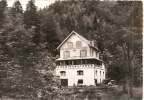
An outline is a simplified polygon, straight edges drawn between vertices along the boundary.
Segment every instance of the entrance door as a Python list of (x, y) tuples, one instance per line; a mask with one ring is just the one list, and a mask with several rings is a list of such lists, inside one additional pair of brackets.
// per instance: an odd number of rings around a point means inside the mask
[(68, 86), (68, 79), (61, 79), (61, 85), (64, 86)]

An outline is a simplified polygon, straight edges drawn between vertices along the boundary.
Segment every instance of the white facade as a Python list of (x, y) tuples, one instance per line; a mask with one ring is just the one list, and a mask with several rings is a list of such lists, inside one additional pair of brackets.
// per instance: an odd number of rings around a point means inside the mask
[(56, 48), (60, 50), (60, 58), (56, 60), (57, 65), (56, 70), (56, 75), (59, 76), (60, 76), (61, 84), (67, 86), (80, 85), (94, 85), (97, 83), (101, 83), (105, 78), (105, 67), (103, 61), (99, 59), (99, 49), (95, 47), (93, 41), (89, 41), (84, 38), (77, 33), (73, 31), (59, 46), (60, 47)]

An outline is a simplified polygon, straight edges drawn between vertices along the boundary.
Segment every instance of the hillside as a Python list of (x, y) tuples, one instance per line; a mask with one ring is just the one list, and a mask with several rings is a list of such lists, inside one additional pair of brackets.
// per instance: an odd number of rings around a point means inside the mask
[[(65, 37), (69, 35), (72, 30), (77, 32), (89, 40), (94, 40), (98, 47), (101, 51), (101, 58), (104, 60), (107, 67), (107, 77), (113, 79), (117, 80), (118, 82), (125, 81), (132, 87), (132, 82), (134, 86), (140, 86), (142, 81), (141, 75), (142, 69), (142, 1), (131, 1), (127, 2), (113, 1), (112, 2), (106, 1), (102, 2), (96, 1), (86, 1), (88, 0), (80, 1), (57, 1), (53, 4), (48, 7), (38, 10), (33, 1), (34, 0), (29, 0), (26, 6), (26, 10), (24, 12), (21, 5), (21, 2), (17, 1), (14, 2), (13, 7), (7, 7), (7, 0), (1, 0), (0, 3), (0, 97), (5, 96), (21, 99), (37, 99), (38, 92), (42, 90), (42, 95), (47, 98), (52, 95), (51, 92), (52, 92), (51, 83), (53, 75), (48, 71), (55, 68), (54, 61), (52, 58), (59, 54), (59, 50), (56, 50), (57, 46), (62, 42)], [(39, 71), (42, 70), (47, 70), (47, 75), (42, 75)]]

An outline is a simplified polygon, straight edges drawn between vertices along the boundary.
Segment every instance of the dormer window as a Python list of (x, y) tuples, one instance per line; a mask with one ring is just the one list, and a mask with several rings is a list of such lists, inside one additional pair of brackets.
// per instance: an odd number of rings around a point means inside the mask
[(82, 47), (82, 45), (81, 41), (77, 41), (76, 44), (77, 49), (78, 48)]
[(68, 42), (68, 48), (73, 48), (73, 43), (72, 42)]

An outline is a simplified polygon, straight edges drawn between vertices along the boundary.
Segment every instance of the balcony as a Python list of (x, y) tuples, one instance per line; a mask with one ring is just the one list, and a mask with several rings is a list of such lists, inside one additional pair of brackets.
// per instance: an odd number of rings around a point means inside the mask
[(90, 64), (84, 64), (80, 65), (65, 65), (57, 66), (56, 68), (60, 69), (67, 68), (95, 68), (93, 67), (98, 68), (102, 68), (102, 65)]

